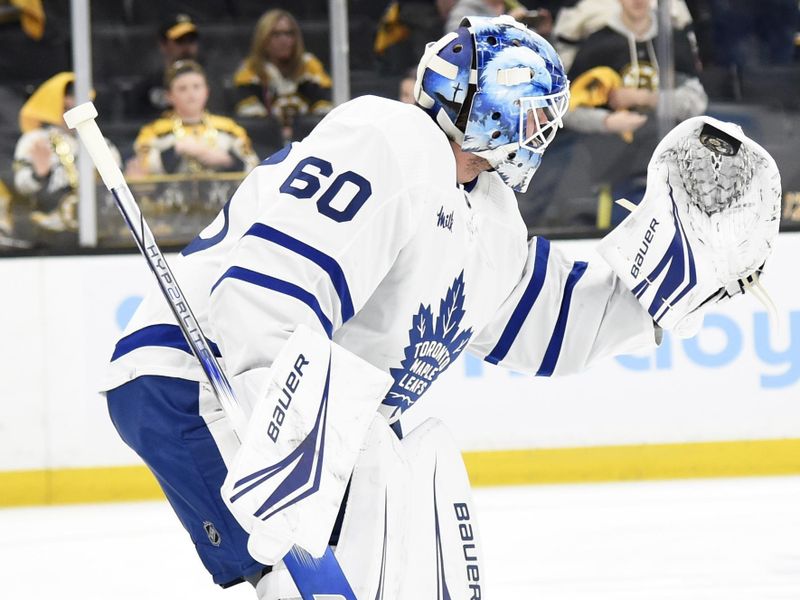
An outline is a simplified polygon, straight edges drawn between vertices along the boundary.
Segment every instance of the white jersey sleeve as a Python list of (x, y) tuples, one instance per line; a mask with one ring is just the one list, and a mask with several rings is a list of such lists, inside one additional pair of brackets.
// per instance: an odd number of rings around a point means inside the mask
[(498, 310), (495, 318), (474, 338), (468, 350), (489, 362), (521, 372), (543, 376), (560, 375), (579, 372), (600, 358), (655, 346), (655, 328), (649, 315), (606, 265), (599, 261), (590, 262), (571, 260), (545, 238), (537, 237), (529, 241), (529, 253), (520, 281)]
[[(210, 335), (218, 342), (229, 374), (234, 377), (252, 369), (269, 366), (295, 326), (302, 323), (332, 339), (336, 331), (363, 307), (418, 227), (421, 207), (440, 187), (444, 192), (455, 173), (454, 158), (443, 135), (420, 109), (369, 97), (348, 103), (331, 113), (310, 136), (265, 168), (256, 168), (237, 192), (248, 205), (259, 204), (251, 223), (222, 259), (218, 275), (210, 289), (209, 310)], [(234, 197), (231, 209), (232, 214), (240, 198)], [(429, 192), (419, 194), (420, 186)]]

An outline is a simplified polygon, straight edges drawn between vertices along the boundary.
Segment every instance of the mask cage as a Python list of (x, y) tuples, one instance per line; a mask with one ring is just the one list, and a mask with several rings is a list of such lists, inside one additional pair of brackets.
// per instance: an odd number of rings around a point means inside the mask
[(563, 117), (569, 109), (569, 95), (568, 88), (555, 94), (540, 96), (528, 96), (520, 99), (519, 125), (519, 134), (520, 146), (538, 154), (542, 154), (555, 137), (557, 130), (563, 126)]

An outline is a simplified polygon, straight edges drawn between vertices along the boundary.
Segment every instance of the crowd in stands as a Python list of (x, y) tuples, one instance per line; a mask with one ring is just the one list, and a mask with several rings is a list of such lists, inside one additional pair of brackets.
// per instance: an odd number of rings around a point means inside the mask
[[(603, 25), (582, 39), (574, 55), (570, 56), (568, 75), (571, 81), (570, 111), (565, 118), (565, 129), (550, 149), (559, 159), (554, 168), (553, 161), (543, 161), (539, 190), (545, 185), (551, 201), (551, 213), (540, 218), (558, 221), (565, 211), (556, 212), (557, 206), (571, 203), (574, 211), (573, 221), (583, 219), (585, 224), (606, 227), (621, 220), (626, 212), (609, 204), (605, 214), (598, 214), (599, 195), (597, 185), (604, 185), (612, 198), (625, 198), (637, 205), (645, 191), (647, 164), (661, 136), (655, 114), (661, 94), (659, 65), (656, 54), (659, 32), (649, 0), (613, 0), (614, 4), (605, 1), (605, 18), (595, 20)], [(670, 92), (675, 123), (705, 113), (709, 99), (699, 78), (697, 55), (686, 29), (677, 29), (673, 34), (673, 63), (676, 87)], [(573, 10), (582, 10), (587, 2), (583, 0)], [(584, 33), (595, 29), (593, 25), (584, 29)]]
[[(624, 197), (636, 203), (643, 193), (647, 162), (661, 135), (655, 116), (668, 75), (674, 83), (669, 99), (676, 121), (715, 110), (727, 120), (753, 121), (752, 113), (735, 108), (742, 103), (795, 114), (800, 110), (800, 21), (797, 0), (671, 0), (673, 76), (660, 70), (656, 53), (660, 37), (654, 0), (442, 0), (349, 1), (351, 95), (372, 93), (414, 103), (415, 66), (427, 42), (456, 27), (464, 16), (510, 14), (554, 43), (567, 67), (572, 89), (569, 115), (519, 206), (529, 227), (611, 227), (622, 218), (609, 199)], [(93, 78), (101, 124), (130, 181), (213, 173), (244, 174), (287, 142), (303, 138), (332, 107), (327, 0), (283, 1), (228, 0), (216, 2), (110, 0), (92, 5)], [(13, 59), (0, 67), (0, 247), (47, 246), (77, 244), (77, 141), (60, 117), (74, 103), (68, 3), (55, 0), (0, 0), (0, 34)], [(787, 141), (785, 127), (782, 133), (787, 155), (800, 147), (800, 133)], [(784, 174), (784, 183), (800, 189), (800, 168)], [(756, 139), (773, 131), (765, 126), (763, 131), (748, 131)]]
[[(74, 74), (70, 72), (62, 72), (52, 77), (38, 87), (22, 107), (19, 117), (19, 123), (22, 134), (17, 143), (14, 154), (14, 187), (19, 193), (30, 197), (32, 205), (30, 220), (41, 229), (54, 232), (77, 231), (78, 175), (76, 160), (78, 141), (68, 130), (63, 120), (63, 113), (75, 106), (73, 90)], [(109, 142), (118, 164), (120, 160), (118, 150)]]

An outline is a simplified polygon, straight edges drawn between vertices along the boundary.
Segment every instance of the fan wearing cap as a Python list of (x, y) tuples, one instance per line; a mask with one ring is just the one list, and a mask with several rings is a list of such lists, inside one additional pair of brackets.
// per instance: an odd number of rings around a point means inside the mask
[[(67, 129), (63, 120), (63, 113), (75, 105), (73, 90), (75, 77), (73, 72), (60, 72), (40, 85), (22, 107), (19, 116), (19, 125), (23, 134), (17, 142), (14, 155), (14, 184), (18, 192), (32, 199), (34, 208), (30, 216), (32, 223), (43, 230), (52, 232), (77, 231), (77, 199), (78, 177), (77, 164), (78, 142), (72, 132)], [(119, 165), (119, 154), (113, 144), (106, 140)]]
[(198, 61), (199, 55), (199, 38), (197, 26), (188, 14), (177, 14), (161, 25), (158, 34), (159, 52), (161, 56), (161, 64), (146, 75), (136, 86), (132, 94), (133, 103), (128, 110), (132, 115), (154, 118), (170, 107), (164, 82), (165, 75), (170, 66), (179, 60), (188, 59)]
[(128, 165), (127, 174), (132, 176), (171, 173), (192, 173), (221, 171), (240, 172), (249, 171), (259, 162), (246, 131), (230, 118), (208, 113), (206, 107), (209, 91), (204, 72), (200, 64), (190, 60), (180, 60), (173, 64), (167, 72), (165, 78), (167, 98), (172, 108), (161, 117), (143, 127), (134, 144), (136, 156)]

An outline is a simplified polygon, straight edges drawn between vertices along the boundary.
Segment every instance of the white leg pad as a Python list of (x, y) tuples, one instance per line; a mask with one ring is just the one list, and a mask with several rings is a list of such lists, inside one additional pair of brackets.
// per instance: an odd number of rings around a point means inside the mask
[(411, 507), (412, 517), (405, 528), (406, 543), (409, 550), (405, 565), (407, 570), (401, 597), (405, 600), (424, 598), (449, 598), (453, 600), (475, 600), (485, 597), (485, 566), (469, 481), (460, 451), (444, 425), (436, 419), (428, 419), (402, 440), (406, 460), (412, 466)]
[[(400, 442), (382, 417), (377, 417), (373, 422), (353, 473), (343, 525), (335, 553), (357, 597), (361, 599), (396, 600), (412, 600), (446, 598), (453, 600), (476, 600), (486, 597), (485, 569), (469, 482), (460, 452), (442, 423), (434, 419), (427, 420)], [(258, 586), (259, 600), (293, 600), (300, 597), (286, 571), (280, 564), (276, 570), (264, 577)]]
[[(409, 575), (406, 564), (407, 552), (405, 530), (410, 517), (410, 475), (401, 444), (383, 416), (375, 414), (352, 475), (345, 514), (335, 554), (357, 598), (399, 599), (404, 578)], [(279, 563), (257, 585), (258, 599), (263, 600), (298, 600), (300, 595), (283, 563)]]
[(414, 549), (408, 547), (406, 533), (408, 524), (414, 517), (410, 507), (411, 477), (401, 443), (382, 415), (377, 415), (372, 424), (352, 477), (345, 515), (335, 554), (355, 593), (357, 598), (382, 599), (400, 598), (402, 583), (408, 577), (407, 554)]

